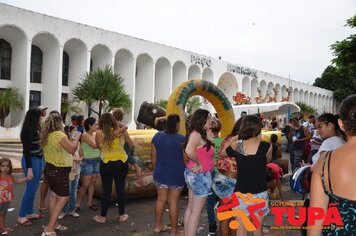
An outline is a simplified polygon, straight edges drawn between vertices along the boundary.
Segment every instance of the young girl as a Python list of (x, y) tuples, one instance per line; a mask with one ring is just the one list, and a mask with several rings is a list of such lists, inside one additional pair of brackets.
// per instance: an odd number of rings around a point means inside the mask
[(6, 234), (14, 231), (13, 230), (13, 229), (5, 226), (5, 217), (10, 205), (11, 201), (14, 200), (13, 185), (13, 183), (19, 184), (24, 182), (28, 179), (22, 178), (16, 179), (12, 173), (12, 164), (9, 158), (1, 158), (0, 161), (0, 231), (2, 234)]

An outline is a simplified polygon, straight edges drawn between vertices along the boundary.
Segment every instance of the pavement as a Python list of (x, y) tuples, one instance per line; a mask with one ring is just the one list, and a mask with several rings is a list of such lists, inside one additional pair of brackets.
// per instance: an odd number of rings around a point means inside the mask
[[(154, 222), (154, 213), (155, 197), (138, 199), (131, 199), (127, 200), (126, 211), (130, 218), (124, 223), (118, 223), (118, 218), (117, 209), (114, 203), (111, 204), (108, 213), (108, 220), (106, 224), (98, 224), (91, 219), (100, 212), (87, 209), (85, 200), (83, 201), (79, 219), (71, 216), (67, 216), (58, 223), (70, 227), (66, 232), (58, 232), (58, 235), (81, 235), (92, 236), (103, 235), (108, 236), (113, 235), (126, 236), (130, 235), (134, 236), (159, 235), (170, 235), (167, 233), (156, 234), (153, 232)], [(32, 225), (26, 227), (16, 224), (21, 199), (25, 188), (25, 184), (14, 186), (15, 199), (11, 204), (6, 220), (8, 226), (13, 227), (15, 231), (10, 235), (19, 235), (24, 236), (41, 235), (42, 230), (42, 226), (47, 224), (48, 220), (48, 212), (43, 219), (34, 220)], [(301, 235), (300, 230), (272, 229), (268, 228), (274, 225), (274, 216), (270, 214), (266, 217), (264, 230), (266, 236), (297, 236)], [(0, 157), (9, 157), (18, 160), (21, 158), (21, 145), (15, 144), (9, 145), (0, 145)], [(286, 174), (282, 180), (282, 190), (286, 200), (301, 200), (301, 196), (294, 193), (290, 190), (289, 183), (290, 174)], [(203, 210), (197, 236), (208, 235), (208, 226), (206, 209)], [(183, 220), (183, 214), (188, 201), (187, 194), (182, 195), (179, 205), (179, 218), (182, 223)], [(34, 209), (37, 212), (39, 200), (39, 190), (37, 192)], [(164, 213), (164, 222), (169, 224), (168, 212)], [(289, 154), (283, 152), (283, 158), (288, 160)], [(95, 198), (95, 203), (100, 205), (100, 200)], [(284, 216), (283, 220), (285, 225), (288, 225)]]

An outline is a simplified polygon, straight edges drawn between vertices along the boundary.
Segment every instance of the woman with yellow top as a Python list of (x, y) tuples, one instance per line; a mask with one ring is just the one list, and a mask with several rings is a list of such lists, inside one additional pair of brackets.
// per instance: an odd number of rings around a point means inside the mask
[(44, 170), (44, 175), (48, 182), (51, 192), (49, 205), (50, 207), (50, 219), (47, 225), (43, 230), (42, 236), (56, 236), (55, 230), (65, 230), (68, 228), (57, 223), (57, 219), (62, 211), (64, 206), (69, 201), (69, 175), (73, 162), (72, 154), (74, 154), (77, 149), (81, 135), (78, 131), (72, 138), (75, 140), (73, 142), (69, 141), (68, 136), (64, 133), (61, 116), (57, 114), (51, 114), (46, 120), (41, 132), (41, 143), (45, 157), (46, 164)]
[(111, 113), (104, 113), (99, 120), (99, 129), (96, 134), (95, 140), (98, 147), (100, 148), (101, 152), (100, 172), (102, 183), (101, 214), (94, 217), (93, 220), (99, 223), (105, 223), (112, 190), (113, 179), (115, 182), (115, 187), (117, 195), (117, 199), (119, 212), (119, 222), (123, 222), (127, 220), (128, 216), (125, 212), (125, 181), (128, 171), (127, 155), (124, 149), (125, 142), (127, 142), (132, 151), (134, 147), (133, 143), (129, 136), (127, 130), (126, 132), (127, 127), (119, 127), (114, 117)]

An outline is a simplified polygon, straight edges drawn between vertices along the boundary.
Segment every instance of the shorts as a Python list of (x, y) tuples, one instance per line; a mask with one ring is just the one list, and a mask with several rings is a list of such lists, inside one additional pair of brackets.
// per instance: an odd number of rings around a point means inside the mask
[(185, 180), (188, 187), (192, 189), (194, 195), (201, 197), (205, 197), (211, 194), (212, 194), (212, 192), (211, 188), (212, 184), (211, 171), (205, 172), (192, 172), (190, 169), (186, 168), (184, 172)]
[(157, 181), (154, 181), (155, 184), (157, 189), (162, 188), (173, 190), (175, 190), (179, 191), (183, 190), (184, 186), (176, 186), (172, 185), (174, 186), (170, 185), (172, 186), (165, 184), (163, 184)]
[(65, 197), (69, 196), (69, 174), (71, 170), (71, 167), (57, 167), (47, 162), (44, 171), (45, 178), (47, 179), (50, 189), (56, 194), (61, 197)]
[(85, 159), (82, 161), (81, 172), (84, 176), (90, 176), (95, 174), (99, 174), (100, 172), (100, 159), (98, 158), (96, 159)]
[[(263, 208), (260, 208), (254, 212), (257, 217), (257, 215), (260, 210), (263, 214), (263, 216), (266, 216), (269, 212), (269, 199), (267, 191), (264, 191), (264, 192), (253, 194), (252, 195), (252, 199), (261, 198), (264, 200), (265, 204)], [(252, 205), (256, 204), (256, 202), (248, 203), (244, 202), (238, 195), (237, 198), (240, 204), (233, 209), (238, 209), (243, 211), (248, 217), (250, 214), (248, 210), (248, 207)], [(245, 196), (246, 196), (246, 194), (242, 194)]]
[(11, 202), (9, 201), (10, 202), (1, 203), (0, 206), (0, 212), (5, 212), (6, 214), (10, 206)]
[(234, 191), (236, 183), (236, 179), (226, 176), (218, 172), (217, 171), (213, 179), (212, 188), (215, 193), (219, 198), (219, 199), (223, 199), (227, 197), (230, 198), (231, 195)]

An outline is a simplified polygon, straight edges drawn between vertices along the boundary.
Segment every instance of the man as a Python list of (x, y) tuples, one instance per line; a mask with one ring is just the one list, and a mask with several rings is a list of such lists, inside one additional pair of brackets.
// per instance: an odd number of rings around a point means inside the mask
[(38, 106), (37, 109), (39, 109), (41, 112), (41, 121), (40, 119), (41, 127), (43, 123), (44, 123), (46, 115), (47, 115), (47, 109), (49, 108), (42, 105)]

